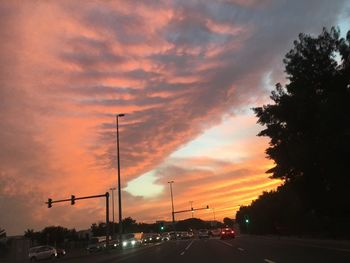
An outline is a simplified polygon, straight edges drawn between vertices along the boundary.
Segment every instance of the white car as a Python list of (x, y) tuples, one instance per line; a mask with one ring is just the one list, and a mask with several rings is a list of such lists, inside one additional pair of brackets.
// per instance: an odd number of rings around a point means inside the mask
[(36, 246), (38, 247), (33, 247), (29, 249), (29, 258), (31, 262), (35, 262), (38, 260), (51, 259), (55, 259), (57, 256), (57, 252), (55, 248), (50, 246)]
[(202, 238), (209, 238), (209, 231), (206, 229), (200, 229), (198, 233), (198, 237), (201, 239)]

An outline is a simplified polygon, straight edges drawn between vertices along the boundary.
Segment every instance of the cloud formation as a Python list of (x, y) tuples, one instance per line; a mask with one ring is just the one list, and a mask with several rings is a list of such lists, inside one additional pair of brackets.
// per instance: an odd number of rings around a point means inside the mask
[[(2, 1), (0, 5), (0, 42), (0, 143), (2, 150), (0, 154), (0, 209), (8, 215), (0, 218), (0, 225), (12, 233), (20, 233), (27, 227), (40, 228), (50, 223), (82, 228), (103, 217), (102, 201), (95, 201), (80, 205), (47, 210), (43, 203), (47, 197), (65, 197), (71, 194), (82, 195), (103, 193), (116, 182), (115, 120), (114, 113), (127, 113), (120, 121), (123, 185), (151, 170), (156, 171), (157, 183), (164, 184), (171, 174), (179, 183), (180, 208), (191, 198), (205, 203), (204, 195), (206, 191), (217, 207), (224, 211), (230, 204), (247, 202), (264, 190), (276, 185), (264, 175), (263, 147), (251, 144), (252, 151), (261, 153), (244, 163), (203, 158), (178, 159), (169, 157), (172, 153), (198, 136), (210, 127), (220, 124), (224, 115), (229, 112), (239, 116), (241, 108), (258, 103), (267, 94), (261, 82), (264, 74), (271, 73), (273, 83), (281, 71), (281, 59), (299, 32), (319, 33), (322, 27), (334, 25), (346, 1), (277, 1), (273, 0), (259, 1), (223, 0), (211, 1), (180, 0), (176, 1), (151, 1), (136, 3), (132, 1), (31, 1), (22, 2)], [(141, 204), (143, 199), (124, 192), (126, 215), (133, 215), (139, 220), (152, 220), (160, 217), (169, 218), (167, 194), (163, 193), (154, 201)], [(214, 194), (218, 190), (213, 183), (212, 178), (220, 185), (220, 194)], [(140, 204), (139, 209), (131, 206), (136, 200)], [(158, 210), (152, 210), (150, 205), (157, 203)], [(180, 187), (180, 182), (186, 182), (190, 187)], [(73, 223), (72, 217), (80, 219)], [(17, 222), (10, 220), (16, 216)], [(260, 161), (254, 164), (254, 158)], [(226, 156), (230, 149), (225, 149)]]

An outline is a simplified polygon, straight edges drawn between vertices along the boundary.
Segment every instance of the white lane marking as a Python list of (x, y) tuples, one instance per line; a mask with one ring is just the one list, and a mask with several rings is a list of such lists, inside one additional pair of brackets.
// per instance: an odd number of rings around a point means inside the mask
[(233, 245), (227, 242), (220, 240), (219, 239), (220, 242), (227, 245), (231, 247), (233, 247)]
[(192, 240), (186, 247), (184, 251), (179, 255), (183, 256), (185, 253), (185, 251), (189, 249), (194, 242), (194, 240)]
[(188, 250), (190, 247), (194, 242), (194, 241), (193, 239), (185, 249), (186, 250)]
[(276, 263), (273, 261), (268, 259), (264, 259), (265, 262), (270, 263)]
[(243, 251), (244, 251), (244, 249), (239, 247), (238, 246), (238, 250)]

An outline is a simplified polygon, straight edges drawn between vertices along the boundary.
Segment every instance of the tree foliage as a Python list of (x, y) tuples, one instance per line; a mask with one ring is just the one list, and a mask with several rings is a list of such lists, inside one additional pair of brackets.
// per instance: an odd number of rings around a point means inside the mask
[(234, 219), (232, 219), (227, 217), (226, 216), (223, 220), (224, 225), (226, 226), (233, 227), (235, 222)]
[(42, 230), (37, 232), (32, 229), (27, 229), (24, 234), (24, 236), (30, 240), (31, 240), (32, 244), (45, 245), (45, 244), (52, 245), (60, 247), (64, 246), (65, 241), (76, 241), (78, 238), (77, 234), (75, 229), (68, 229), (64, 227), (60, 226), (50, 226), (46, 227)]
[(0, 239), (3, 238), (7, 237), (6, 236), (6, 232), (4, 228), (3, 230), (0, 226)]
[[(294, 47), (286, 55), (284, 61), (288, 82), (286, 85), (277, 84), (270, 97), (274, 103), (253, 109), (259, 121), (265, 128), (257, 135), (270, 137), (270, 143), (266, 152), (268, 157), (274, 161), (275, 166), (266, 172), (272, 174), (271, 178), (278, 178), (284, 180), (284, 185), (275, 192), (265, 193), (248, 208), (250, 213), (265, 208), (264, 215), (259, 215), (259, 221), (269, 229), (261, 232), (270, 232), (276, 230), (276, 226), (270, 224), (271, 220), (287, 226), (291, 232), (303, 231), (311, 225), (330, 230), (330, 226), (350, 218), (350, 197), (347, 193), (350, 186), (350, 174), (348, 170), (348, 162), (350, 154), (350, 30), (345, 38), (341, 38), (339, 30), (333, 28), (329, 31), (325, 29), (317, 38), (306, 34), (300, 34), (298, 40), (294, 41)], [(290, 202), (297, 204), (289, 213), (290, 217), (296, 220), (301, 217), (311, 224), (304, 224), (298, 221), (299, 227), (293, 227), (288, 216), (282, 217), (284, 207), (290, 206)], [(279, 214), (275, 209), (281, 209)], [(287, 196), (293, 196), (293, 200)], [(239, 215), (243, 213), (242, 209)]]

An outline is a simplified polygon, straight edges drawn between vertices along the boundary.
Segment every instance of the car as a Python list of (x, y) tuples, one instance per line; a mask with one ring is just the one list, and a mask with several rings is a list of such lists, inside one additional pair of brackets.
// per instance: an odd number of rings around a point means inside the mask
[(130, 238), (126, 239), (123, 239), (122, 242), (122, 247), (123, 249), (128, 248), (136, 247), (140, 245), (140, 241), (135, 238)]
[(102, 236), (98, 237), (92, 237), (89, 241), (87, 248), (87, 251), (90, 253), (97, 252), (103, 250), (105, 247), (106, 249), (106, 238), (105, 236)]
[(162, 236), (161, 238), (160, 234), (144, 234), (142, 238), (142, 243), (146, 244), (149, 243), (155, 243), (163, 241), (162, 240)]
[(141, 241), (139, 237), (133, 233), (127, 233), (129, 234), (124, 234), (122, 235), (121, 246), (122, 249), (131, 248), (136, 247), (141, 245)]
[(114, 249), (119, 248), (120, 242), (119, 244), (119, 240), (110, 240), (109, 243), (109, 248)]
[(57, 254), (57, 258), (61, 258), (65, 256), (66, 254), (66, 253), (65, 249), (61, 248), (56, 248)]
[(235, 238), (235, 233), (233, 229), (231, 228), (225, 227), (227, 228), (223, 228), (221, 231), (220, 237), (221, 239), (230, 238)]
[(202, 238), (209, 238), (209, 231), (206, 229), (200, 229), (198, 233), (198, 237), (201, 239)]
[(172, 238), (171, 237), (169, 233), (162, 233), (161, 236), (161, 240), (164, 241), (168, 241)]
[(220, 228), (218, 229), (212, 229), (210, 232), (212, 237), (219, 237), (221, 234), (221, 229)]
[(179, 232), (179, 238), (182, 239), (190, 239), (191, 238), (188, 232), (184, 231), (183, 232)]
[(176, 240), (177, 238), (177, 233), (174, 231), (170, 232), (169, 231), (170, 240)]
[(55, 259), (57, 256), (57, 251), (54, 247), (50, 246), (36, 246), (38, 247), (33, 247), (29, 249), (29, 258), (31, 262), (35, 262), (39, 260), (51, 259)]

